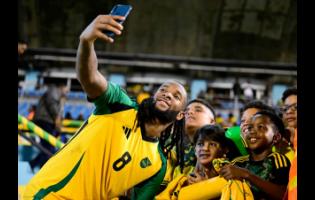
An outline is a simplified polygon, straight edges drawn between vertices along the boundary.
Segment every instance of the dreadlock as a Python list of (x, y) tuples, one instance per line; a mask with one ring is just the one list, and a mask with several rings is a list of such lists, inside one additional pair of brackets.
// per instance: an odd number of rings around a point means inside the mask
[(180, 119), (182, 120), (177, 120), (171, 125), (165, 129), (162, 133), (159, 141), (164, 154), (166, 157), (170, 156), (170, 153), (174, 146), (176, 146), (176, 150), (177, 156), (179, 152), (178, 152), (181, 148), (183, 135), (184, 125), (184, 119)]
[[(189, 142), (188, 136), (185, 134), (183, 134), (183, 138), (182, 136), (176, 147), (177, 163), (178, 164), (180, 168), (180, 172), (183, 173), (183, 171), (185, 164), (185, 160), (184, 155), (185, 157), (185, 150), (184, 152), (185, 147), (184, 145)], [(185, 139), (185, 143), (184, 141)]]
[[(154, 123), (157, 118), (158, 118), (161, 123), (169, 123), (176, 116), (178, 112), (173, 111), (169, 111), (167, 115), (155, 109), (154, 110), (153, 98), (150, 98), (143, 100), (138, 109), (137, 116), (135, 124), (136, 124), (136, 129), (140, 127), (142, 131), (144, 128), (145, 123)], [(166, 157), (170, 156), (170, 153), (174, 146), (176, 146), (176, 154), (177, 152), (180, 148), (183, 134), (184, 126), (184, 119), (180, 120), (177, 120), (169, 126), (162, 132), (160, 137), (159, 140), (160, 147), (162, 148), (163, 153)]]

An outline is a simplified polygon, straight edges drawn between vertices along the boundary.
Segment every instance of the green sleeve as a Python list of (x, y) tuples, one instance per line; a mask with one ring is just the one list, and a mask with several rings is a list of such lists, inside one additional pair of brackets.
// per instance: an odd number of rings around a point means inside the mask
[(116, 84), (111, 82), (108, 82), (108, 86), (106, 91), (98, 97), (97, 98), (92, 100), (88, 99), (90, 102), (94, 103), (95, 107), (93, 114), (97, 115), (106, 114), (117, 112), (128, 109), (133, 108), (137, 109), (137, 105), (136, 101), (131, 99), (127, 94), (126, 91)]
[(162, 166), (159, 172), (157, 172), (154, 176), (143, 182), (137, 185), (132, 189), (131, 200), (153, 200), (160, 188), (160, 186), (162, 182), (166, 172), (166, 158), (162, 152), (162, 150), (160, 146), (159, 147), (159, 153), (162, 160)]

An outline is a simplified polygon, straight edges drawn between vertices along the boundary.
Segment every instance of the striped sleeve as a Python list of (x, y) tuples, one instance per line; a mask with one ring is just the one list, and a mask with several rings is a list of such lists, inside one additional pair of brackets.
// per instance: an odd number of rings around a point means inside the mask
[(286, 156), (275, 152), (275, 153), (270, 154), (269, 157), (272, 157), (275, 165), (276, 169), (283, 168), (290, 166), (290, 162)]
[(290, 162), (288, 158), (286, 156), (279, 153), (273, 153), (268, 156), (268, 157), (272, 159), (272, 161), (274, 164), (274, 168), (272, 173), (273, 175), (273, 179), (271, 180), (270, 181), (274, 183), (282, 185), (286, 185), (288, 182), (290, 166)]

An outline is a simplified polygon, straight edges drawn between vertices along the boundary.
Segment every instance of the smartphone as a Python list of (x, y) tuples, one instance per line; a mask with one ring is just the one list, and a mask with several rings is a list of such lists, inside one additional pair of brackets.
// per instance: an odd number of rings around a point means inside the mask
[[(124, 16), (125, 18), (126, 19), (132, 9), (132, 6), (128, 5), (127, 5), (118, 4), (114, 6), (109, 14), (110, 15), (115, 15)], [(115, 35), (116, 34), (111, 31), (104, 31), (104, 33), (108, 36), (113, 38)], [(117, 21), (121, 24), (125, 21), (119, 20)]]

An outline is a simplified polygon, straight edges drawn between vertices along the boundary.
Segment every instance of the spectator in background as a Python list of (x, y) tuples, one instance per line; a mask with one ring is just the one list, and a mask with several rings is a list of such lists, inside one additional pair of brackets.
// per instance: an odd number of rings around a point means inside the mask
[(233, 88), (234, 98), (238, 97), (237, 98), (241, 97), (240, 96), (242, 91), (239, 81), (238, 77), (237, 76), (233, 85)]
[(297, 89), (295, 88), (288, 88), (283, 92), (282, 99), (283, 105), (280, 109), (283, 115), (283, 120), (285, 125), (290, 131), (290, 139), (287, 140), (289, 140), (291, 144), (293, 144), (294, 136), (294, 129), (298, 128), (297, 127)]
[(212, 88), (208, 88), (206, 93), (205, 96), (205, 100), (207, 100), (207, 101), (212, 103), (214, 99), (214, 90)]
[(82, 113), (81, 112), (77, 118), (77, 120), (84, 121), (84, 118)]
[(36, 105), (31, 105), (29, 108), (28, 112), (29, 112), (27, 116), (27, 119), (31, 121), (32, 120), (33, 120), (35, 113), (36, 109)]
[[(34, 123), (49, 133), (56, 137), (58, 137), (61, 131), (62, 120), (64, 103), (65, 98), (68, 91), (68, 87), (64, 84), (50, 85), (47, 90), (40, 99), (35, 112), (33, 120)], [(42, 167), (49, 158), (49, 156), (43, 152), (39, 152), (39, 153), (34, 159), (30, 161), (30, 165), (33, 170), (36, 167)], [(50, 144), (43, 139), (40, 139), (40, 144), (52, 153), (55, 153), (55, 148)]]
[(24, 40), (20, 40), (18, 43), (18, 56), (19, 56), (23, 55), (26, 50), (27, 50), (28, 46), (26, 41)]
[(290, 134), (287, 139), (290, 141), (290, 144), (293, 148), (295, 152), (293, 159), (291, 162), (291, 165), (289, 177), (289, 182), (287, 190), (287, 196), (289, 200), (297, 200), (297, 146), (297, 88), (293, 87), (295, 88), (289, 88), (284, 91), (282, 97), (282, 101), (283, 105), (280, 109), (282, 113), (282, 118), (286, 127), (290, 132)]
[(220, 125), (221, 127), (225, 127), (225, 122), (224, 118), (223, 118), (221, 113), (218, 113), (216, 117), (216, 124)]
[(231, 111), (228, 115), (227, 123), (227, 127), (230, 127), (238, 125), (237, 124), (237, 120), (233, 113)]
[(142, 89), (141, 87), (140, 91), (137, 96), (137, 103), (139, 104), (145, 99), (149, 98), (151, 96), (148, 90), (148, 87), (142, 86)]
[(252, 86), (251, 86), (249, 81), (247, 81), (244, 85), (244, 95), (245, 99), (247, 102), (253, 100), (254, 100), (254, 92)]
[(65, 117), (63, 118), (67, 119), (72, 120), (73, 118), (70, 112), (68, 111), (65, 115)]
[(29, 68), (29, 63), (24, 58), (24, 56), (23, 56), (28, 47), (26, 40), (22, 39), (18, 40), (18, 52), (17, 56), (18, 66), (20, 68)]
[(202, 90), (198, 92), (200, 93), (197, 94), (197, 98), (201, 99), (205, 99), (206, 92), (204, 91), (206, 90)]

